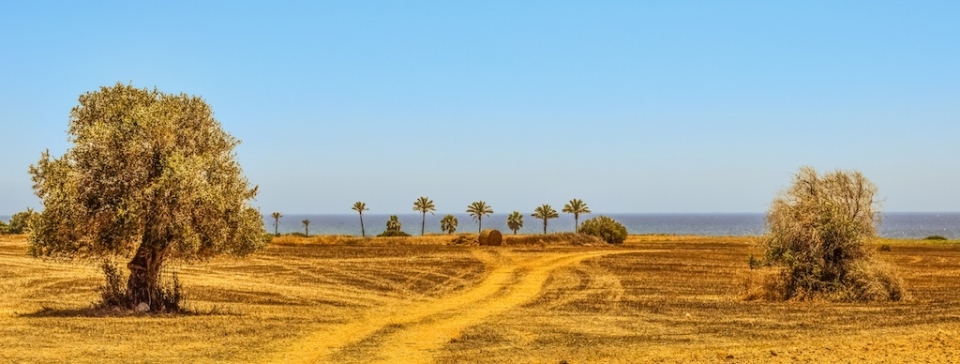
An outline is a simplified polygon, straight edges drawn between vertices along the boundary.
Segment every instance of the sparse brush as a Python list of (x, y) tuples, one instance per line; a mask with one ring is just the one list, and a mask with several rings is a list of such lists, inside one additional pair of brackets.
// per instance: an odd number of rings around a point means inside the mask
[(742, 284), (740, 295), (741, 299), (749, 301), (757, 300), (772, 301), (780, 301), (785, 299), (788, 293), (785, 284), (786, 280), (782, 277), (783, 273), (779, 269), (767, 267), (749, 270), (741, 280)]
[[(105, 282), (96, 288), (101, 300), (93, 305), (97, 308), (112, 308), (131, 309), (136, 308), (140, 302), (133, 302), (128, 294), (126, 280), (119, 267), (114, 261), (104, 260), (100, 266), (105, 278)], [(185, 312), (183, 288), (177, 273), (173, 272), (169, 283), (164, 282), (152, 292), (150, 306), (160, 312), (171, 313), (178, 313)]]
[(105, 279), (104, 283), (96, 288), (101, 300), (94, 305), (99, 308), (120, 307), (126, 307), (126, 278), (121, 272), (118, 266), (113, 262), (108, 260), (104, 260), (100, 267), (104, 274)]
[(161, 312), (176, 313), (185, 311), (185, 297), (181, 283), (177, 272), (172, 272), (170, 281), (168, 284), (164, 284), (158, 291), (157, 298), (161, 304)]
[(928, 236), (923, 240), (948, 240), (946, 237), (938, 235), (930, 235), (932, 236)]
[(504, 236), (504, 245), (573, 245), (586, 246), (605, 245), (604, 241), (595, 236), (579, 233), (568, 233), (557, 233), (542, 235), (508, 235)]
[(450, 241), (450, 244), (455, 245), (478, 245), (478, 239), (471, 236), (467, 234), (461, 234)]

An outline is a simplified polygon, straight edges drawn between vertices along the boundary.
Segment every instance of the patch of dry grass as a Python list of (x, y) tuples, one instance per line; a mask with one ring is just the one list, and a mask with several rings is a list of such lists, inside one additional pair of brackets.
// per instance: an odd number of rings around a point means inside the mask
[[(347, 339), (342, 347), (331, 343), (329, 360), (360, 361), (385, 360), (455, 362), (668, 362), (919, 361), (944, 362), (956, 358), (960, 337), (960, 245), (921, 241), (883, 241), (893, 248), (876, 255), (899, 271), (912, 298), (904, 303), (836, 304), (817, 302), (754, 302), (742, 300), (742, 277), (749, 272), (747, 255), (762, 255), (755, 238), (728, 237), (631, 236), (623, 246), (528, 245), (496, 248), (449, 246), (450, 234), (422, 237), (361, 239), (357, 242), (345, 237), (313, 237), (273, 244), (268, 249), (244, 260), (218, 259), (196, 265), (176, 267), (186, 288), (190, 305), (202, 314), (177, 316), (102, 315), (87, 309), (97, 297), (94, 288), (102, 278), (94, 265), (63, 264), (26, 257), (24, 238), (0, 237), (0, 362), (236, 362), (293, 361), (276, 358), (308, 340), (331, 332)], [(413, 344), (430, 349), (402, 356)], [(308, 355), (293, 359), (309, 362), (323, 359)], [(426, 340), (444, 339), (439, 347)]]
[(892, 361), (949, 361), (960, 346), (960, 306), (960, 246), (905, 244), (881, 256), (900, 271), (913, 298), (908, 302), (875, 304), (835, 304), (819, 302), (753, 302), (741, 300), (741, 277), (749, 271), (746, 256), (761, 254), (754, 238), (726, 238), (655, 236), (632, 236), (626, 244), (638, 253), (606, 256), (555, 272), (547, 282), (540, 298), (521, 308), (465, 331), (462, 339), (450, 345), (439, 362), (460, 362), (481, 356), (494, 363), (523, 362), (708, 362), (731, 359), (741, 362), (797, 361), (804, 362)]
[(283, 347), (288, 342), (315, 331), (345, 322), (371, 308), (447, 295), (474, 285), (482, 278), (483, 266), (467, 250), (439, 245), (332, 246), (303, 245), (271, 246), (263, 252), (242, 260), (223, 258), (195, 265), (174, 266), (183, 281), (190, 307), (201, 314), (176, 316), (165, 315), (151, 316), (104, 313), (89, 309), (98, 296), (93, 289), (102, 282), (102, 275), (94, 265), (59, 263), (26, 257), (26, 243), (22, 237), (0, 236), (0, 362), (60, 363), (145, 362), (255, 362)]

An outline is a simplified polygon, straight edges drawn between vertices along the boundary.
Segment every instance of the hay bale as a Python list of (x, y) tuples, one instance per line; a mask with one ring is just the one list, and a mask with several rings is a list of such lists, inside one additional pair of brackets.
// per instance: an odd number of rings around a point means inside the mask
[(486, 229), (480, 232), (479, 239), (479, 244), (482, 246), (502, 246), (502, 234), (498, 230), (494, 229)]

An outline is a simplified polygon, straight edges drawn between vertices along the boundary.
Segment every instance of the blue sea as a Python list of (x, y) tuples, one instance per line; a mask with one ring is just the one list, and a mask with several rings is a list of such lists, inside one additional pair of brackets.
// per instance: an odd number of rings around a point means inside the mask
[[(711, 213), (707, 214), (687, 213), (666, 214), (648, 213), (621, 213), (617, 214), (604, 214), (624, 224), (630, 234), (661, 234), (727, 236), (743, 236), (760, 235), (765, 232), (765, 215), (761, 213)], [(939, 235), (952, 239), (960, 239), (960, 213), (887, 213), (883, 215), (879, 233), (882, 237), (901, 238), (921, 238), (932, 235)], [(346, 235), (361, 235), (358, 214), (319, 214), (301, 215), (289, 214), (280, 219), (279, 229), (280, 233), (304, 232), (303, 220), (310, 220), (310, 234)], [(364, 214), (364, 223), (368, 235), (376, 235), (383, 231), (389, 215), (379, 214)], [(420, 235), (421, 214), (398, 214), (403, 230), (412, 235)], [(559, 218), (549, 220), (547, 232), (565, 232), (574, 230), (573, 215), (561, 214)], [(483, 227), (498, 229), (506, 233), (510, 232), (506, 225), (507, 214), (494, 214), (483, 219)], [(524, 226), (518, 233), (532, 234), (543, 233), (542, 221), (528, 215), (524, 215)], [(458, 232), (477, 232), (478, 224), (468, 214), (453, 214), (458, 220)], [(433, 215), (427, 214), (425, 228), (427, 233), (439, 233), (441, 214)], [(274, 232), (273, 219), (266, 215), (264, 221), (267, 231)], [(598, 214), (580, 216), (582, 221)], [(0, 216), (0, 220), (9, 221), (10, 216)]]
[[(604, 214), (624, 224), (630, 234), (661, 234), (727, 236), (741, 236), (762, 235), (765, 231), (765, 213), (720, 213), (698, 214), (687, 213), (667, 214), (645, 213), (621, 213), (617, 214)], [(932, 235), (940, 235), (952, 239), (960, 239), (960, 213), (885, 213), (882, 219), (879, 232), (881, 236), (895, 238), (921, 238)], [(310, 234), (360, 235), (359, 214), (301, 215), (289, 214), (280, 219), (279, 229), (280, 233), (304, 232), (303, 220), (310, 220)], [(377, 214), (364, 214), (363, 218), (367, 236), (382, 233), (389, 215)], [(421, 214), (398, 214), (403, 231), (413, 235), (419, 235), (421, 227)], [(565, 232), (574, 230), (574, 218), (568, 214), (561, 214), (559, 218), (549, 220), (547, 232)], [(498, 229), (506, 233), (510, 232), (506, 224), (507, 214), (494, 214), (483, 219), (483, 227)], [(518, 233), (534, 234), (543, 232), (543, 222), (526, 214), (524, 218), (524, 226)], [(454, 214), (459, 221), (457, 232), (477, 232), (478, 224), (468, 214)], [(427, 233), (439, 233), (442, 214), (432, 215), (426, 214), (425, 229)], [(274, 232), (274, 220), (265, 215), (265, 224), (269, 232)], [(598, 214), (580, 216), (580, 222)]]

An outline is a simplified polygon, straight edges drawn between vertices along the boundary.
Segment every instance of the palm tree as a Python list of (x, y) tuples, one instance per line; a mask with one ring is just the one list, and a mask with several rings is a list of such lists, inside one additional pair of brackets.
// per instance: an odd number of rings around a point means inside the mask
[(414, 202), (413, 210), (421, 212), (423, 216), (422, 221), (421, 232), (422, 237), (425, 231), (425, 213), (430, 212), (433, 216), (435, 209), (434, 202), (426, 197), (421, 197)]
[(275, 234), (276, 236), (280, 236), (279, 232), (278, 231), (279, 219), (284, 216), (279, 212), (274, 212), (270, 215), (275, 219)]
[(575, 232), (579, 232), (578, 229), (578, 219), (580, 214), (590, 214), (591, 212), (587, 206), (582, 200), (578, 199), (571, 199), (568, 204), (567, 203), (561, 211), (565, 213), (570, 213), (574, 214), (575, 220)]
[(508, 227), (513, 231), (516, 236), (518, 230), (523, 227), (523, 216), (519, 211), (514, 211), (512, 214), (508, 215), (507, 222)]
[(362, 217), (363, 213), (363, 211), (367, 211), (368, 210), (363, 202), (358, 201), (353, 205), (352, 210), (357, 211), (359, 212), (361, 225), (362, 235), (365, 239), (365, 231)]
[(535, 211), (531, 216), (540, 219), (544, 220), (544, 234), (548, 233), (547, 232), (547, 225), (548, 219), (555, 218), (559, 218), (557, 213), (548, 203), (536, 208)]
[(442, 218), (441, 223), (441, 230), (450, 234), (454, 233), (457, 229), (458, 221), (453, 215), (448, 214)]
[(309, 236), (309, 228), (310, 220), (306, 219), (305, 218), (302, 222), (305, 228), (305, 235), (308, 236)]
[(488, 216), (493, 213), (493, 209), (483, 201), (477, 201), (472, 203), (471, 203), (466, 211), (476, 220), (478, 221), (478, 233), (482, 230), (482, 216)]

